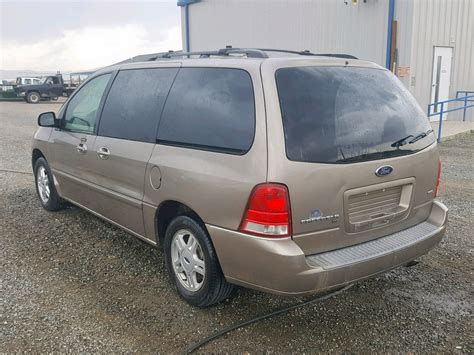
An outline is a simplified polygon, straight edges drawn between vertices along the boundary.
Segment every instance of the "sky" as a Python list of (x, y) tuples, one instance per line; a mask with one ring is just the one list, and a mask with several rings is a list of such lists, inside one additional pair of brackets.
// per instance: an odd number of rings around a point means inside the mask
[(137, 55), (172, 50), (182, 49), (181, 34), (180, 11), (176, 0), (140, 1), (129, 0), (125, 1), (97, 0), (68, 1), (0, 0), (0, 70), (27, 70), (61, 72), (97, 69)]

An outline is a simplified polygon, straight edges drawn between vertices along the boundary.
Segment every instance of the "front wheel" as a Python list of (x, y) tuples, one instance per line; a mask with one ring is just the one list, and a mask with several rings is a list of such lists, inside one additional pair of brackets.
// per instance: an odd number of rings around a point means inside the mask
[(165, 259), (167, 268), (180, 296), (190, 304), (200, 307), (206, 307), (217, 303), (225, 299), (230, 296), (235, 287), (227, 282), (222, 272), (215, 252), (210, 239), (207, 233), (200, 224), (193, 219), (187, 216), (179, 216), (173, 220), (167, 228), (164, 243)]
[(60, 210), (63, 206), (63, 202), (61, 198), (60, 198), (54, 185), (53, 178), (48, 164), (44, 158), (40, 158), (35, 162), (34, 169), (36, 190), (40, 201), (43, 208), (49, 211), (55, 211)]

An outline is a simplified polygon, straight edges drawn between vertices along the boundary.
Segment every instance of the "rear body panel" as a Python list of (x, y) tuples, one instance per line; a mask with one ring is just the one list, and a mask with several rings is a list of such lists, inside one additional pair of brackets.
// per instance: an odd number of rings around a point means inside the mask
[(210, 234), (219, 257), (221, 267), (228, 281), (240, 285), (282, 295), (305, 295), (338, 287), (379, 274), (404, 264), (425, 254), (439, 243), (444, 234), (447, 221), (447, 207), (436, 201), (429, 205), (429, 215), (425, 222), (399, 232), (368, 242), (326, 253), (314, 255), (305, 255), (299, 246), (289, 238), (273, 239), (253, 237), (234, 231), (207, 225)]
[[(435, 190), (438, 153), (434, 146), (424, 151), (413, 155), (381, 161), (375, 161), (346, 165), (313, 164), (287, 161), (280, 170), (269, 174), (269, 180), (278, 179), (288, 185), (292, 206), (293, 238), (307, 255), (356, 244), (386, 235), (409, 227), (421, 222), (428, 217)], [(361, 194), (379, 193), (382, 197), (382, 202), (387, 203), (394, 194), (384, 195), (381, 190), (390, 188), (392, 183), (396, 188), (407, 189), (406, 206), (400, 207), (403, 212), (387, 222), (382, 221), (380, 225), (374, 224), (368, 227), (362, 226), (358, 229), (351, 221), (349, 214), (349, 196), (357, 196)], [(301, 221), (309, 218), (312, 211), (319, 209), (323, 216), (339, 215), (336, 221), (332, 220), (303, 223)], [(390, 164), (395, 169), (390, 177), (381, 178), (376, 176), (374, 172), (380, 165)], [(400, 206), (400, 198), (398, 194), (396, 206)], [(383, 206), (379, 206), (374, 212), (381, 211)]]

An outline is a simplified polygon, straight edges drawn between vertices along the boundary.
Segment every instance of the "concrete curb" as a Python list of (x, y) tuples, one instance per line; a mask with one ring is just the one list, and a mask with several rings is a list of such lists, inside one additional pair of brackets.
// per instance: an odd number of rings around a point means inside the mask
[(474, 130), (469, 130), (467, 131), (461, 132), (459, 133), (444, 137), (441, 138), (441, 142), (449, 141), (450, 140), (460, 138), (465, 136), (469, 136), (474, 134)]

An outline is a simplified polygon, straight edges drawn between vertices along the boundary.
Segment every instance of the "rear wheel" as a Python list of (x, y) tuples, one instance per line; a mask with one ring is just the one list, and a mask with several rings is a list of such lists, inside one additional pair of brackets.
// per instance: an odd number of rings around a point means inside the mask
[(61, 198), (60, 198), (54, 185), (53, 178), (48, 164), (44, 158), (38, 158), (34, 166), (35, 181), (36, 189), (39, 199), (41, 203), (42, 207), (49, 211), (55, 211), (60, 210), (63, 206), (63, 202)]
[(36, 104), (40, 102), (41, 97), (39, 93), (35, 91), (34, 91), (27, 93), (27, 98), (26, 98), (28, 103), (31, 103)]
[(221, 269), (216, 255), (210, 239), (207, 233), (200, 224), (193, 219), (187, 216), (179, 216), (172, 221), (167, 229), (164, 242), (164, 246), (166, 265), (171, 277), (175, 284), (180, 296), (190, 304), (200, 307), (206, 307), (217, 303), (225, 299), (230, 296), (234, 288), (231, 284), (227, 283)]

